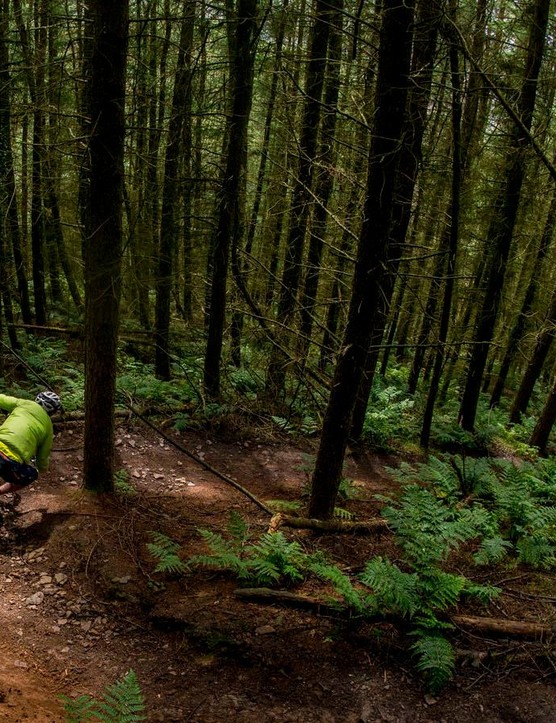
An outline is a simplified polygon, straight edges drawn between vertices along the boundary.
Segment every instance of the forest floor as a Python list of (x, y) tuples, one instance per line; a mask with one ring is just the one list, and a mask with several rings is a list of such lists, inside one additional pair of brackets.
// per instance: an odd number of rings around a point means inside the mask
[[(154, 573), (155, 561), (145, 547), (151, 531), (162, 532), (180, 544), (184, 558), (201, 550), (198, 527), (224, 533), (231, 510), (239, 512), (257, 534), (266, 531), (270, 518), (247, 498), (137, 421), (117, 428), (118, 463), (138, 492), (132, 497), (95, 498), (81, 491), (82, 429), (66, 425), (57, 432), (51, 470), (22, 496), (13, 518), (4, 510), (0, 539), (0, 654), (0, 720), (52, 723), (66, 720), (57, 695), (76, 696), (85, 693), (97, 696), (133, 668), (146, 702), (148, 721), (324, 723), (466, 721), (556, 723), (556, 675), (553, 640), (530, 643), (500, 638), (491, 640), (460, 631), (453, 637), (460, 655), (455, 678), (440, 696), (428, 696), (410, 661), (407, 641), (390, 625), (344, 628), (332, 616), (311, 611), (241, 600), (233, 593), (237, 586), (229, 574), (196, 570), (173, 580)], [(190, 431), (172, 434), (186, 448), (250, 490), (262, 500), (299, 499), (307, 480), (307, 455), (314, 451), (310, 444), (258, 437), (254, 431), (244, 434)], [(550, 622), (556, 620), (554, 576), (506, 569), (503, 594), (487, 614), (522, 620)], [(289, 539), (297, 539), (304, 547), (326, 551), (341, 567), (356, 570), (368, 559), (389, 549), (389, 535), (329, 534), (284, 530)], [(350, 508), (361, 520), (376, 516), (378, 505), (374, 495), (396, 491), (387, 470), (397, 459), (366, 453), (349, 458), (346, 471), (361, 492)], [(532, 588), (545, 594), (539, 598), (531, 595)]]

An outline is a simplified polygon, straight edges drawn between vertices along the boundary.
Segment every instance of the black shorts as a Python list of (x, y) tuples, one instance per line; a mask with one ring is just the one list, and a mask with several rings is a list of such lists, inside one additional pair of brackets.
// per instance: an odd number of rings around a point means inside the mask
[(22, 487), (28, 486), (38, 478), (38, 473), (36, 468), (31, 465), (24, 463), (20, 463), (5, 456), (0, 453), (0, 477), (6, 482), (18, 485)]

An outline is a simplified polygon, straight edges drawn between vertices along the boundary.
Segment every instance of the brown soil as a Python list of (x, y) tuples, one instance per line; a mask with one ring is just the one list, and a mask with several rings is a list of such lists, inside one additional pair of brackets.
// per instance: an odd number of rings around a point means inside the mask
[[(331, 616), (292, 608), (244, 602), (234, 596), (235, 582), (229, 575), (197, 570), (177, 579), (153, 573), (155, 562), (146, 549), (150, 530), (162, 532), (181, 544), (183, 558), (202, 550), (197, 527), (224, 532), (231, 509), (241, 513), (255, 533), (267, 530), (269, 517), (240, 493), (138, 423), (118, 430), (119, 465), (127, 470), (138, 494), (130, 498), (95, 499), (80, 490), (82, 430), (63, 428), (56, 437), (52, 471), (22, 495), (15, 518), (3, 508), (4, 527), (0, 529), (1, 621), (0, 720), (51, 723), (65, 720), (58, 693), (73, 697), (85, 693), (96, 696), (133, 668), (146, 701), (149, 721), (322, 723), (464, 721), (555, 723), (556, 715), (555, 673), (552, 640), (529, 643), (506, 639), (488, 640), (462, 631), (454, 640), (460, 653), (455, 680), (438, 698), (427, 696), (407, 654), (408, 643), (392, 625), (347, 626)], [(176, 436), (180, 443), (264, 500), (298, 500), (306, 482), (306, 454), (312, 449), (254, 437), (246, 441), (206, 433), (188, 432)], [(545, 622), (555, 619), (553, 577), (527, 571), (505, 570), (504, 593), (487, 615)], [(309, 550), (323, 549), (341, 566), (356, 571), (369, 557), (389, 550), (389, 535), (317, 535), (313, 532), (283, 530)], [(349, 506), (362, 520), (376, 515), (375, 495), (395, 489), (386, 468), (396, 460), (367, 455), (350, 458), (348, 471), (361, 493)], [(313, 586), (302, 591), (314, 595), (324, 592)]]

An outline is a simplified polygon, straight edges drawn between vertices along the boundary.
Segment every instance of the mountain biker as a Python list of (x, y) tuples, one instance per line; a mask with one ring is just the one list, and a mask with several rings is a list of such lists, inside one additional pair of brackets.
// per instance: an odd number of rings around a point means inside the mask
[[(0, 426), (0, 478), (4, 479), (4, 484), (0, 485), (0, 495), (15, 492), (29, 485), (38, 478), (38, 471), (43, 472), (48, 470), (53, 441), (53, 425), (50, 417), (61, 409), (60, 397), (52, 391), (42, 391), (33, 401), (0, 394), (0, 410), (7, 412), (8, 416)], [(36, 466), (30, 464), (33, 459)]]

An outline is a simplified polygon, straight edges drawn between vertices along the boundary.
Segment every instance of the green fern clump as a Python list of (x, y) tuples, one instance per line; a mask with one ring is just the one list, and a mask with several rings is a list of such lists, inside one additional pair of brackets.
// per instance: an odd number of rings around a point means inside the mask
[(87, 695), (82, 695), (74, 700), (64, 695), (60, 696), (64, 706), (64, 711), (67, 718), (67, 723), (83, 723), (87, 721), (94, 721), (98, 723), (135, 723), (146, 720), (144, 699), (136, 675), (131, 669), (121, 680), (108, 687), (100, 700)]
[(183, 401), (197, 398), (197, 393), (189, 381), (188, 377), (178, 376), (169, 382), (158, 379), (155, 374), (153, 366), (142, 362), (120, 352), (118, 359), (118, 373), (117, 386), (119, 391), (128, 395), (142, 404), (170, 405), (174, 406), (185, 402)]
[(74, 412), (83, 410), (84, 406), (84, 377), (82, 371), (75, 373), (75, 370), (72, 370), (76, 378), (73, 378), (69, 375), (68, 370), (64, 370), (64, 375), (54, 375), (53, 380), (53, 386), (61, 395), (63, 402), (63, 408), (65, 412)]
[(273, 415), (271, 418), (274, 423), (284, 432), (292, 436), (296, 435), (311, 436), (317, 432), (320, 426), (319, 421), (312, 415), (304, 413), (297, 418), (289, 418)]
[(114, 477), (114, 482), (115, 492), (123, 497), (131, 497), (137, 494), (136, 490), (129, 480), (129, 475), (126, 469), (116, 470)]
[(460, 426), (453, 420), (458, 416), (451, 413), (437, 414), (433, 420), (431, 427), (431, 439), (438, 448), (465, 450), (471, 452), (478, 452), (478, 445), (473, 434)]
[(539, 480), (541, 480), (552, 495), (556, 496), (556, 458), (551, 457), (541, 459), (536, 462), (535, 467)]
[(51, 368), (59, 368), (60, 365), (64, 365), (67, 354), (67, 342), (58, 338), (41, 338), (29, 337), (25, 351), (25, 361), (34, 371), (43, 374), (50, 371)]
[(209, 549), (209, 553), (192, 556), (188, 561), (189, 567), (205, 567), (222, 570), (228, 570), (232, 572), (240, 579), (247, 577), (247, 564), (242, 553), (242, 545), (238, 543), (237, 539), (228, 540), (221, 535), (206, 529), (198, 529), (199, 533)]
[(303, 580), (305, 572), (309, 566), (308, 557), (297, 542), (288, 542), (281, 532), (265, 533), (258, 543), (254, 544), (249, 550), (249, 557), (247, 565), (247, 579), (259, 585), (269, 585), (281, 582), (288, 584)]
[(473, 583), (464, 576), (445, 572), (434, 566), (417, 570), (403, 571), (395, 564), (388, 560), (378, 557), (367, 563), (363, 572), (359, 577), (360, 581), (372, 591), (375, 609), (393, 613), (408, 619), (423, 622), (441, 628), (442, 623), (438, 615), (447, 611), (455, 606), (463, 594), (474, 597), (484, 602), (489, 601), (500, 592), (497, 588), (478, 585)]
[(299, 543), (288, 541), (281, 532), (271, 532), (263, 534), (257, 542), (251, 542), (247, 523), (236, 513), (232, 513), (228, 526), (228, 538), (203, 528), (198, 531), (209, 549), (208, 553), (191, 557), (187, 563), (191, 566), (201, 566), (230, 571), (236, 575), (238, 579), (245, 583), (259, 585), (291, 584), (302, 581), (315, 560), (320, 558), (306, 554)]
[(494, 536), (483, 539), (480, 544), (478, 551), (473, 556), (474, 562), (478, 565), (483, 565), (496, 564), (502, 561), (513, 547), (511, 543), (500, 535), (494, 535)]
[(405, 617), (412, 618), (421, 607), (421, 601), (418, 588), (418, 575), (414, 572), (404, 572), (396, 565), (390, 561), (381, 557), (377, 557), (368, 562), (359, 578), (361, 582), (373, 592), (374, 609), (390, 613), (395, 613)]
[(409, 620), (412, 624), (411, 634), (419, 638), (411, 648), (417, 658), (416, 669), (423, 674), (428, 690), (434, 694), (440, 691), (453, 676), (455, 661), (452, 645), (444, 635), (454, 626), (441, 617), (455, 606), (463, 595), (471, 596), (483, 603), (488, 602), (500, 592), (497, 588), (475, 584), (463, 576), (445, 572), (436, 567), (424, 568), (411, 571), (403, 571), (391, 561), (377, 558), (367, 564), (360, 578), (361, 582), (371, 590), (371, 596), (365, 596), (367, 609), (383, 613), (393, 613)]
[(496, 477), (487, 458), (470, 458), (460, 455), (443, 455), (439, 457), (430, 456), (426, 463), (417, 464), (414, 468), (406, 463), (402, 463), (398, 469), (388, 469), (393, 477), (403, 483), (418, 481), (429, 486), (439, 498), (446, 498), (453, 501), (471, 494), (480, 494), (488, 492), (492, 484), (496, 481)]
[(479, 523), (483, 521), (481, 516), (468, 509), (461, 510), (452, 505), (447, 505), (427, 489), (414, 485), (409, 485), (399, 500), (395, 501), (389, 498), (379, 498), (389, 503), (381, 512), (395, 533), (397, 540), (404, 550), (407, 558), (414, 567), (422, 566), (427, 567), (444, 561), (452, 550), (456, 548), (463, 542), (477, 536)]
[(147, 548), (151, 554), (159, 561), (155, 568), (155, 572), (175, 574), (183, 574), (187, 569), (187, 565), (181, 559), (178, 554), (180, 548), (179, 544), (160, 532), (152, 531), (151, 533), (152, 542), (147, 544)]
[(491, 513), (496, 516), (501, 533), (515, 546), (518, 561), (535, 567), (552, 568), (556, 563), (556, 491), (553, 481), (545, 482), (542, 476), (547, 467), (524, 464), (519, 467), (512, 464), (499, 462), (497, 466), (499, 475), (498, 484), (492, 488)]
[(385, 388), (373, 390), (372, 402), (369, 406), (365, 418), (362, 437), (371, 444), (380, 448), (389, 449), (393, 439), (400, 440), (408, 439), (415, 431), (412, 414), (414, 406), (414, 400), (405, 396), (403, 391), (393, 386), (389, 386)]
[(238, 392), (250, 398), (255, 398), (257, 393), (262, 389), (264, 380), (256, 375), (254, 371), (243, 368), (239, 368), (232, 367), (229, 373), (229, 380), (232, 387)]
[(518, 561), (536, 568), (552, 569), (556, 563), (556, 544), (548, 540), (542, 535), (537, 533), (532, 535), (525, 535), (520, 538), (516, 546), (518, 557)]

